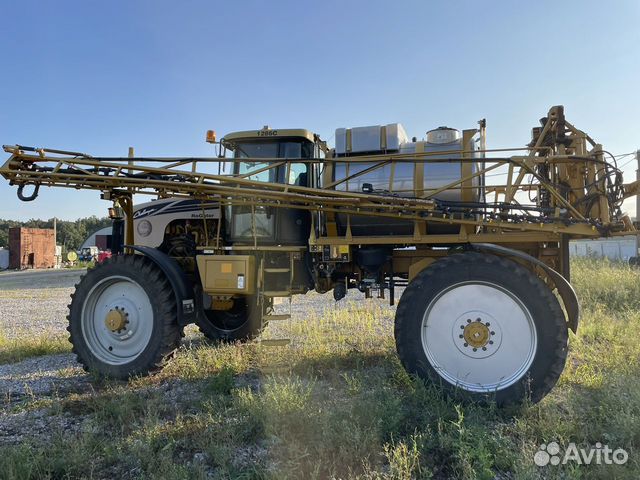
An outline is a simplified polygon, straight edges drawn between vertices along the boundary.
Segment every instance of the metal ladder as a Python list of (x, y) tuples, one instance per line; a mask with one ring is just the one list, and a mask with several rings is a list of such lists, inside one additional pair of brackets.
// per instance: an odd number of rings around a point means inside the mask
[[(289, 313), (285, 314), (267, 314), (263, 313), (262, 319), (263, 323), (278, 321), (289, 321), (289, 331), (291, 331), (292, 294), (294, 277), (294, 257), (292, 253), (289, 253), (289, 267), (264, 267), (264, 258), (260, 259), (259, 274), (259, 300), (263, 312), (265, 311), (264, 306), (269, 300), (273, 300), (279, 298), (288, 298), (289, 308)], [(289, 288), (286, 290), (266, 290), (266, 281), (271, 275), (289, 273)], [(286, 338), (275, 338), (273, 339), (264, 339), (260, 340), (260, 345), (277, 347), (289, 345), (292, 339)]]

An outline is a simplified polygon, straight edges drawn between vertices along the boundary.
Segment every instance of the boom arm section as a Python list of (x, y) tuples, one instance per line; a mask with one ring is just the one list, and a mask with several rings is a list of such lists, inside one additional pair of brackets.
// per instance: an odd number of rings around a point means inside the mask
[[(97, 190), (108, 200), (140, 194), (162, 197), (188, 197), (222, 204), (304, 209), (321, 214), (329, 212), (347, 215), (374, 216), (415, 221), (417, 234), (394, 243), (438, 243), (435, 235), (427, 233), (421, 225), (441, 223), (460, 226), (460, 234), (453, 238), (440, 238), (441, 243), (479, 242), (488, 240), (488, 234), (516, 241), (556, 239), (562, 234), (579, 237), (597, 237), (630, 228), (619, 212), (620, 203), (632, 190), (623, 188), (621, 174), (605, 158), (606, 152), (587, 135), (565, 120), (563, 106), (551, 108), (539, 127), (533, 129), (533, 141), (525, 148), (455, 152), (444, 155), (440, 152), (372, 155), (344, 158), (298, 159), (143, 158), (95, 157), (77, 152), (17, 146), (3, 146), (10, 157), (0, 169), (0, 174), (18, 188), (20, 198), (28, 201), (36, 197), (41, 186)], [(393, 172), (396, 165), (405, 162), (415, 164), (445, 162), (473, 163), (478, 167), (454, 182), (428, 190), (422, 189), (411, 192), (351, 192), (339, 189), (341, 183), (390, 165)], [(360, 171), (342, 180), (322, 184), (319, 173), (311, 187), (250, 180), (251, 172), (240, 175), (218, 175), (201, 172), (198, 168), (220, 162), (256, 162), (263, 166), (256, 172), (290, 163), (309, 163), (319, 172), (321, 167), (338, 162), (363, 165)], [(482, 179), (483, 200), (474, 202), (447, 202), (439, 199), (439, 194), (446, 190), (479, 188), (473, 185), (473, 179)], [(522, 153), (505, 157), (483, 157), (505, 151)], [(26, 186), (36, 188), (31, 196), (23, 194)], [(488, 177), (501, 179), (496, 183), (485, 182)], [(634, 192), (640, 188), (632, 183)]]

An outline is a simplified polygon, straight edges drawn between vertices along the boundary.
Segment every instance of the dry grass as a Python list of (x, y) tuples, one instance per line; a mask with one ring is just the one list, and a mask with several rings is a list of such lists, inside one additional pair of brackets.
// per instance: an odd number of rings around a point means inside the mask
[(17, 362), (30, 357), (68, 352), (71, 351), (71, 346), (68, 340), (68, 336), (58, 331), (53, 332), (41, 332), (36, 335), (30, 334), (22, 334), (14, 332), (10, 337), (0, 330), (0, 364), (12, 363)]

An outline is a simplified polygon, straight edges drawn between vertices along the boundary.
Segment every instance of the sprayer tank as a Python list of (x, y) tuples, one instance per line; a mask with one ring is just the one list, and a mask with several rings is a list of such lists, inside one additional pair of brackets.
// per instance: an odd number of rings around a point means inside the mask
[[(370, 192), (376, 194), (427, 198), (431, 192), (453, 183), (472, 173), (476, 173), (481, 167), (482, 158), (477, 149), (477, 137), (468, 138), (468, 144), (463, 146), (463, 135), (456, 129), (442, 127), (429, 131), (423, 141), (408, 142), (400, 123), (383, 126), (361, 127), (357, 129), (337, 129), (336, 134), (336, 156), (345, 159), (334, 164), (332, 182), (348, 179), (334, 186), (336, 190), (355, 192)], [(352, 216), (349, 220), (352, 236), (404, 235), (412, 235), (414, 227), (412, 222), (379, 217)], [(429, 159), (460, 158), (463, 151), (472, 152), (466, 156), (479, 159), (463, 168), (463, 162), (395, 162), (349, 179), (356, 173), (372, 167), (373, 163), (349, 161), (365, 154), (371, 155), (383, 153), (414, 154)], [(483, 196), (481, 175), (471, 179), (471, 188), (467, 188), (464, 199), (459, 185), (438, 193), (431, 197), (444, 202), (478, 202)], [(426, 227), (433, 233), (456, 233), (460, 226), (431, 223)], [(338, 230), (344, 235), (347, 223), (346, 215), (337, 215)], [(356, 144), (360, 150), (348, 149)], [(463, 169), (467, 168), (465, 176)], [(389, 138), (390, 131), (393, 138)]]

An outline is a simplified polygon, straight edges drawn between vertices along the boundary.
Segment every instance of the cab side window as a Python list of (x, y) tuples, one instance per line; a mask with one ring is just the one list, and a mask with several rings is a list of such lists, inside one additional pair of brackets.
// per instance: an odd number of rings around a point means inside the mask
[(307, 164), (301, 163), (292, 163), (290, 166), (289, 175), (287, 181), (287, 183), (291, 185), (302, 186), (308, 186), (307, 171)]

